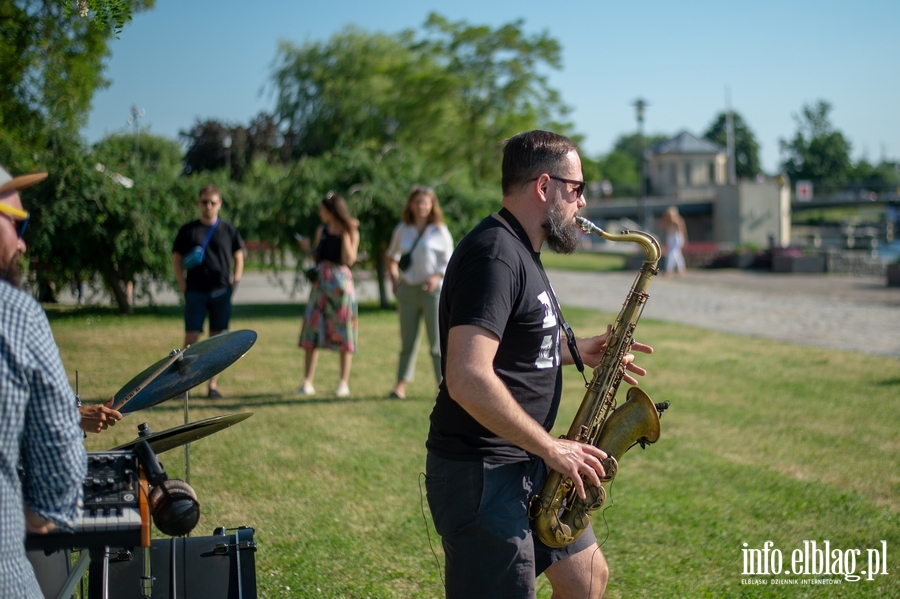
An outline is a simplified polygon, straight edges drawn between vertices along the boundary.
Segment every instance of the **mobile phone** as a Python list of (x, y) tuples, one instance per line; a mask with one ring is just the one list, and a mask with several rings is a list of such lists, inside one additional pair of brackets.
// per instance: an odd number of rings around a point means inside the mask
[(301, 241), (306, 238), (305, 237), (299, 233), (295, 232), (293, 236), (295, 236), (293, 237), (299, 241)]

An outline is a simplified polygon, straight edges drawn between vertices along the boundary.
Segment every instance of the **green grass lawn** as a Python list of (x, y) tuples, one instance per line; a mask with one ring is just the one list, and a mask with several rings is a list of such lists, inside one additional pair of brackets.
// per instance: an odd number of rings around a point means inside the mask
[(564, 255), (549, 251), (543, 251), (541, 255), (541, 260), (546, 269), (557, 269), (580, 272), (596, 272), (618, 270), (622, 270), (625, 266), (627, 256), (620, 254), (604, 254), (593, 252), (579, 252), (569, 255)]
[[(637, 339), (655, 346), (656, 353), (640, 360), (651, 371), (642, 385), (656, 401), (670, 400), (658, 444), (626, 453), (610, 491), (612, 506), (595, 515), (594, 526), (611, 568), (608, 598), (724, 597), (900, 597), (900, 574), (895, 556), (900, 549), (900, 414), (900, 370), (897, 359), (797, 346), (646, 320), (639, 324)], [(225, 400), (205, 400), (199, 387), (190, 401), (190, 421), (250, 410), (250, 419), (191, 445), (191, 483), (200, 498), (203, 515), (194, 535), (210, 535), (214, 527), (246, 525), (256, 528), (259, 597), (396, 598), (441, 596), (441, 549), (423, 502), (420, 474), (424, 467), (424, 444), (435, 387), (423, 347), (406, 401), (385, 399), (394, 382), (399, 342), (396, 313), (363, 306), (349, 398), (334, 398), (338, 355), (322, 353), (315, 383), (321, 395), (310, 398), (295, 395), (302, 376), (302, 353), (295, 347), (303, 306), (236, 306), (231, 328), (257, 330), (258, 343), (219, 378)], [(80, 392), (85, 402), (101, 401), (183, 341), (179, 308), (144, 309), (127, 318), (109, 312), (52, 308), (51, 323), (71, 381), (79, 371)], [(742, 548), (761, 549), (767, 540), (783, 553), (785, 570), (791, 567), (791, 552), (810, 540), (833, 548), (863, 550), (856, 571), (866, 569), (866, 549), (888, 546), (888, 574), (832, 586), (742, 585), (742, 579), (770, 580), (774, 577), (743, 575)], [(173, 400), (131, 415), (113, 429), (87, 439), (89, 450), (108, 449), (136, 437), (136, 425), (145, 421), (157, 432), (184, 424), (183, 403)], [(583, 382), (574, 369), (568, 369), (557, 434), (565, 432), (583, 395)], [(566, 315), (579, 334), (602, 330), (613, 315), (566, 307)], [(170, 475), (183, 476), (183, 451), (177, 449), (160, 455)], [(549, 585), (541, 578), (538, 597), (550, 597)], [(816, 577), (780, 576), (800, 581)]]

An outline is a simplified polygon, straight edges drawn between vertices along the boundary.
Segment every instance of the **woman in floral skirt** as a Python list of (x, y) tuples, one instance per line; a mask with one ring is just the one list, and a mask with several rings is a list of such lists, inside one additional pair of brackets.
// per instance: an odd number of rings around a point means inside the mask
[[(313, 383), (318, 357), (318, 350), (322, 348), (340, 352), (340, 379), (334, 393), (337, 397), (349, 396), (349, 378), (353, 354), (357, 348), (358, 308), (351, 269), (356, 260), (359, 243), (358, 221), (351, 216), (345, 200), (335, 192), (329, 192), (322, 201), (319, 210), (320, 219), (323, 224), (317, 228), (314, 240), (317, 276), (310, 292), (298, 345), (305, 351), (305, 369), (304, 380), (297, 392), (302, 395), (315, 395)], [(307, 253), (311, 250), (308, 239), (302, 238), (298, 241)]]

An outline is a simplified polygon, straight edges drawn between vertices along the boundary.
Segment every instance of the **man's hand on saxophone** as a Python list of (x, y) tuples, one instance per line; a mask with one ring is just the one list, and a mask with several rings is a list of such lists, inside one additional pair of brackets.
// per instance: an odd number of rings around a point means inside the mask
[[(585, 364), (593, 369), (600, 363), (607, 348), (607, 340), (612, 331), (612, 325), (608, 325), (605, 333), (587, 338), (580, 338), (576, 339), (577, 348)], [(630, 371), (639, 376), (645, 376), (647, 371), (634, 363), (635, 358), (634, 354), (629, 352), (624, 356), (623, 361), (626, 371), (622, 379), (630, 385), (637, 386), (639, 381), (627, 373)], [(652, 355), (653, 350), (651, 346), (634, 341), (631, 346), (631, 352), (639, 352)], [(566, 366), (574, 363), (567, 347), (564, 343), (561, 347), (563, 362)]]
[(608, 457), (605, 452), (589, 444), (563, 439), (551, 438), (548, 450), (540, 455), (550, 468), (569, 477), (575, 486), (578, 497), (583, 500), (586, 498), (586, 493), (581, 475), (583, 474), (591, 485), (599, 488), (602, 479), (606, 477), (603, 461)]

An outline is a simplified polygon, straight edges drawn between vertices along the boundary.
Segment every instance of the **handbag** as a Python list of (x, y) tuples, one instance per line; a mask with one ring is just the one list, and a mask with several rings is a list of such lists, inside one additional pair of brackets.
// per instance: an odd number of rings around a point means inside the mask
[[(399, 271), (404, 272), (410, 268), (412, 261), (412, 253), (425, 231), (424, 229), (417, 237), (409, 251), (401, 255), (401, 256), (398, 262)], [(427, 230), (427, 224), (426, 227)]]
[(194, 248), (184, 257), (182, 262), (183, 266), (186, 270), (190, 270), (200, 265), (204, 261), (205, 255), (205, 250), (210, 240), (213, 233), (218, 225), (219, 220), (218, 218), (209, 230), (201, 246), (197, 246)]

